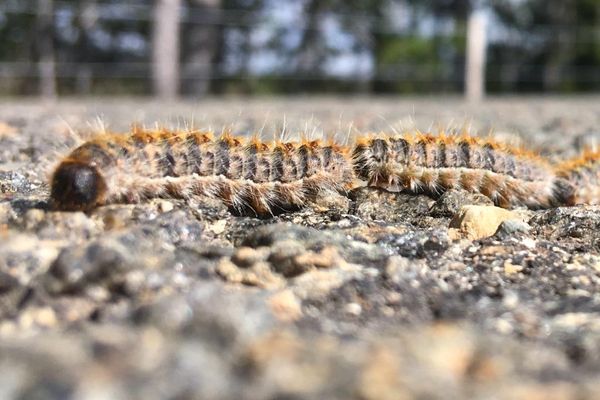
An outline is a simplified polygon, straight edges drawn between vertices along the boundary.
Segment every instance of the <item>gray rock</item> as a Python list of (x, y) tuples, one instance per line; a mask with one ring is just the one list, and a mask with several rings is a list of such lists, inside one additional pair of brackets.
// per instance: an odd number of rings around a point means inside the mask
[(90, 284), (105, 282), (112, 284), (117, 283), (124, 273), (136, 267), (136, 261), (122, 244), (114, 240), (104, 239), (90, 244), (84, 247), (75, 247), (64, 249), (52, 264), (44, 281), (44, 286), (50, 293), (74, 292), (83, 290)]
[(506, 220), (501, 223), (495, 235), (498, 239), (502, 240), (513, 236), (518, 233), (525, 233), (529, 232), (532, 228), (530, 225), (525, 222), (518, 220)]
[(457, 214), (464, 205), (494, 205), (493, 201), (484, 195), (477, 193), (471, 193), (464, 190), (449, 190), (440, 196), (430, 210), (432, 216), (437, 217), (443, 217), (450, 218)]

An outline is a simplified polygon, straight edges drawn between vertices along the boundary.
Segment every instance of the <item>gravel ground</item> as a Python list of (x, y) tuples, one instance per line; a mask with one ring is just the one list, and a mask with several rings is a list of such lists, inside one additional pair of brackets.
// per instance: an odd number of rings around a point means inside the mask
[(2, 101), (0, 109), (0, 399), (414, 399), (600, 399), (600, 207), (586, 206), (536, 211), (497, 209), (484, 197), (454, 190), (435, 198), (361, 188), (345, 196), (320, 197), (311, 207), (265, 219), (233, 214), (221, 202), (201, 198), (188, 202), (158, 199), (139, 205), (110, 205), (87, 214), (47, 212), (47, 176), (58, 159), (81, 138), (90, 137), (102, 127), (122, 131), (132, 123), (225, 128), (242, 135), (261, 130), (265, 137), (300, 132), (335, 134), (339, 141), (359, 132), (400, 130), (408, 128), (470, 130), (529, 147), (552, 160), (571, 156), (600, 140), (600, 98), (499, 98), (474, 106), (455, 98), (372, 98), (216, 99), (202, 102), (166, 104), (141, 100), (98, 99), (44, 104), (32, 100)]

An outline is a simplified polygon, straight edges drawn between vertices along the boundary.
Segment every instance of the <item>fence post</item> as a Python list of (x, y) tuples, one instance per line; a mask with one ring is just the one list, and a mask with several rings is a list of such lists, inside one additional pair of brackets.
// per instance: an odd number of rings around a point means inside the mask
[(467, 27), (467, 43), (465, 69), (465, 92), (467, 100), (474, 102), (479, 101), (485, 96), (485, 78), (486, 48), (487, 42), (486, 34), (487, 22), (486, 17), (481, 10), (474, 9), (469, 16)]
[(179, 86), (179, 29), (180, 31), (179, 18), (181, 0), (156, 0), (154, 11), (153, 31), (152, 40), (152, 66), (154, 89), (155, 94), (162, 99), (173, 99), (177, 97)]
[(39, 85), (39, 93), (43, 98), (51, 100), (57, 97), (56, 78), (56, 71), (54, 51), (54, 28), (53, 19), (54, 13), (53, 0), (38, 0), (38, 16), (37, 14), (39, 57), (38, 63)]

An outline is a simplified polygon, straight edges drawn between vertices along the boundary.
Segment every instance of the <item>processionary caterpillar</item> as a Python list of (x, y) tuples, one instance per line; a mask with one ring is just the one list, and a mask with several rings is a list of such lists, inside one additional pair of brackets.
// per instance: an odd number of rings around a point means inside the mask
[(236, 209), (251, 208), (257, 214), (269, 214), (274, 207), (302, 206), (321, 190), (342, 191), (350, 189), (354, 177), (348, 149), (333, 143), (324, 144), (319, 141), (305, 141), (298, 143), (264, 143), (256, 138), (247, 141), (225, 134), (218, 138), (207, 132), (192, 132), (148, 131), (137, 129), (130, 135), (111, 134), (100, 136), (79, 146), (59, 164), (52, 177), (51, 202), (55, 209), (88, 211), (99, 205), (118, 202), (138, 202), (147, 198), (158, 197), (189, 198), (200, 194), (218, 198)]
[(54, 209), (69, 211), (89, 211), (100, 205), (122, 202), (132, 203), (155, 197), (189, 198), (200, 195), (216, 197), (235, 209), (250, 208), (258, 214), (270, 214), (275, 207), (303, 206), (321, 191), (345, 192), (358, 186), (361, 180), (371, 186), (394, 190), (438, 195), (449, 189), (463, 189), (484, 194), (501, 207), (526, 206), (532, 208), (544, 208), (564, 205), (595, 204), (600, 200), (600, 188), (597, 183), (600, 176), (600, 154), (589, 153), (580, 158), (555, 166), (529, 152), (484, 139), (463, 135), (449, 135), (413, 134), (359, 138), (353, 146), (310, 140), (265, 143), (256, 138), (246, 139), (224, 134), (216, 138), (209, 132), (159, 130), (151, 131), (135, 128), (129, 135), (107, 134), (96, 137), (77, 148), (61, 161), (51, 177), (51, 204)]

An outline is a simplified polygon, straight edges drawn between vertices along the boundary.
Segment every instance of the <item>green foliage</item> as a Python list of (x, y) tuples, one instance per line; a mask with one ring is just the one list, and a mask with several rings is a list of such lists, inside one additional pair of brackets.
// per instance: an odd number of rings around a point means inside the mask
[(434, 41), (429, 38), (424, 38), (415, 36), (403, 37), (388, 36), (383, 42), (377, 57), (381, 64), (392, 64), (396, 63), (417, 64), (428, 64), (437, 59), (437, 54)]
[(375, 90), (383, 92), (414, 92), (424, 89), (424, 83), (434, 81), (435, 73), (439, 66), (439, 59), (434, 41), (430, 39), (416, 36), (400, 37), (392, 35), (386, 35), (380, 39), (376, 56), (377, 66)]

